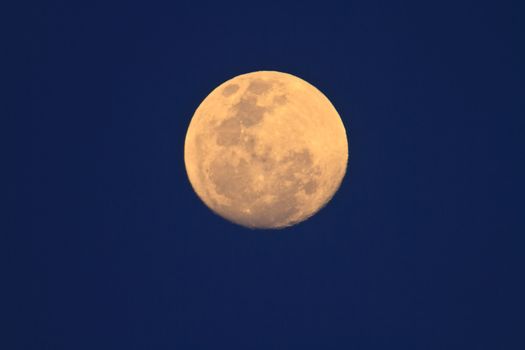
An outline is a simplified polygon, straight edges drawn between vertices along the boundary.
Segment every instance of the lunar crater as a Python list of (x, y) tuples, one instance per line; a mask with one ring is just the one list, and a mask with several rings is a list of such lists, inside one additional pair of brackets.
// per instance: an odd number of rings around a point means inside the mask
[(248, 96), (242, 98), (234, 107), (234, 119), (238, 119), (242, 125), (249, 128), (261, 122), (268, 108), (257, 105), (257, 98), (252, 96)]
[(276, 104), (281, 106), (287, 103), (287, 100), (286, 95), (277, 95), (279, 96), (275, 96), (273, 100)]
[(235, 93), (239, 90), (239, 85), (237, 84), (230, 84), (232, 85), (227, 85), (223, 90), (222, 94), (225, 96), (229, 96), (234, 94)]
[(235, 119), (226, 119), (216, 128), (217, 132), (216, 141), (217, 145), (222, 146), (231, 146), (236, 144), (239, 142), (241, 135), (241, 125), (239, 121)]
[(263, 80), (261, 79), (253, 79), (249, 84), (247, 91), (251, 92), (255, 94), (262, 94), (267, 92), (272, 86), (272, 82)]

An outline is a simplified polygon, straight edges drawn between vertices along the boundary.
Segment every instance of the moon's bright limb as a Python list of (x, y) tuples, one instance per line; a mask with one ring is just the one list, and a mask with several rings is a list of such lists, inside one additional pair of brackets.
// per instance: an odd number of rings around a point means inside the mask
[(271, 71), (259, 71), (238, 76), (220, 85), (207, 96), (197, 109), (188, 128), (185, 143), (185, 164), (189, 179), (195, 191), (208, 207), (221, 216), (235, 223), (252, 228), (281, 228), (303, 221), (317, 212), (330, 200), (339, 187), (347, 167), (348, 147), (345, 129), (340, 117), (330, 101), (317, 89), (302, 79), (289, 74)]

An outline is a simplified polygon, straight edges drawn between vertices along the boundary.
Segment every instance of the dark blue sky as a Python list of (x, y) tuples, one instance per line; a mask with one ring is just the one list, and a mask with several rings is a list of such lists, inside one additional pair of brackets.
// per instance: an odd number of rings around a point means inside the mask
[[(14, 209), (15, 230), (7, 230), (5, 261), (8, 292), (0, 319), (5, 322), (0, 348), (5, 349), (525, 349), (525, 306), (525, 206), (524, 202), (525, 154), (525, 63), (523, 6), (517, 1), (367, 1), (325, 2), (251, 2), (207, 5), (197, 2), (32, 1), (7, 13), (10, 19), (2, 24), (7, 34), (7, 113), (17, 124), (12, 151), (16, 180), (6, 191)], [(250, 231), (229, 223), (211, 213), (194, 194), (187, 179), (183, 161), (184, 135), (195, 108), (214, 87), (235, 75), (257, 70), (277, 70), (294, 74), (314, 84), (330, 98), (347, 127), (350, 149), (349, 170), (339, 191), (327, 207), (307, 222), (282, 231)]]

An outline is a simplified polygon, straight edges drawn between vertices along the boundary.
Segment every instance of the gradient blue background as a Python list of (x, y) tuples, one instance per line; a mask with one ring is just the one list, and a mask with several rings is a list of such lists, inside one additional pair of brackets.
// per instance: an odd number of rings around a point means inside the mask
[[(1, 349), (525, 349), (525, 203), (524, 199), (525, 155), (525, 59), (523, 6), (517, 1), (370, 1), (326, 2), (226, 3), (121, 1), (36, 1), (18, 4), (2, 25), (8, 37), (4, 43), (8, 84), (7, 107), (17, 126), (13, 151), (16, 180), (8, 189), (14, 211), (15, 229), (6, 230), (4, 288), (8, 292), (0, 318), (3, 322)], [(277, 70), (292, 73), (314, 84), (329, 97), (342, 116), (349, 135), (350, 153), (349, 170), (339, 191), (327, 207), (306, 222), (284, 231), (250, 231), (231, 224), (212, 214), (194, 194), (184, 172), (183, 151), (185, 132), (195, 108), (212, 89), (232, 76), (256, 70)]]

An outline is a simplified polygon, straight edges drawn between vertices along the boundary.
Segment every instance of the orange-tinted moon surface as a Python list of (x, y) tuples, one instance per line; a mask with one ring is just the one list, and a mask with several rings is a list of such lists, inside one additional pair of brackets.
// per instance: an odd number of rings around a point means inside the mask
[(185, 142), (185, 163), (188, 176), (194, 191), (210, 209), (227, 220), (249, 228), (282, 228), (305, 220), (320, 210), (333, 196), (339, 187), (346, 172), (348, 156), (348, 146), (345, 128), (337, 111), (326, 97), (312, 85), (293, 75), (272, 71), (260, 71), (237, 76), (223, 83), (210, 93), (196, 110), (188, 129)]

